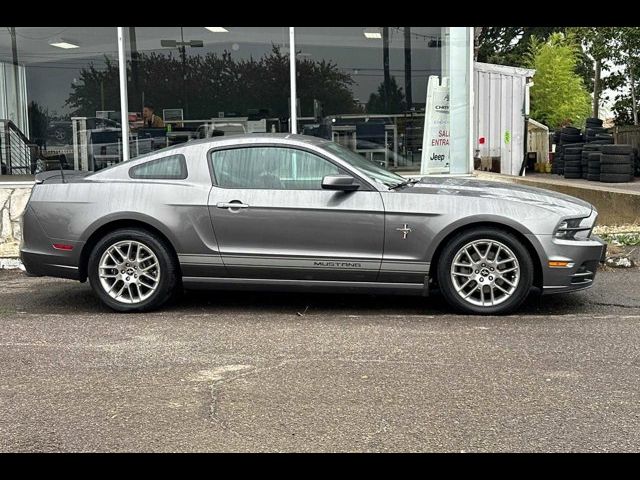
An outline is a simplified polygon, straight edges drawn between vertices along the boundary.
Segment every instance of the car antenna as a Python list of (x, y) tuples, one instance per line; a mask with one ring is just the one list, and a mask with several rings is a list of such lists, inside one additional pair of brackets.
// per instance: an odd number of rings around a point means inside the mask
[(62, 183), (66, 183), (65, 177), (64, 174), (64, 170), (63, 165), (62, 158), (59, 158), (58, 160), (59, 162), (61, 174), (62, 179)]

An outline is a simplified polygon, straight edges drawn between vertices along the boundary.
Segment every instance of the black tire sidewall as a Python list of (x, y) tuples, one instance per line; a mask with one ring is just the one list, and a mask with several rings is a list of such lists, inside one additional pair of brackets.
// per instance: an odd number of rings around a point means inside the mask
[[(533, 261), (529, 252), (519, 239), (513, 234), (497, 228), (485, 227), (479, 229), (462, 232), (447, 242), (439, 257), (437, 267), (437, 279), (440, 290), (448, 303), (457, 310), (467, 314), (484, 315), (507, 314), (517, 309), (527, 297), (531, 289), (534, 271)], [(480, 307), (466, 303), (455, 291), (450, 276), (450, 267), (457, 252), (465, 245), (475, 240), (486, 239), (499, 241), (508, 247), (516, 256), (520, 269), (520, 281), (516, 290), (510, 299), (499, 305), (492, 307)]]
[[(176, 263), (168, 247), (163, 240), (151, 233), (141, 229), (121, 229), (110, 233), (97, 242), (90, 255), (88, 263), (88, 277), (90, 285), (102, 302), (112, 309), (119, 312), (143, 312), (155, 309), (167, 302), (175, 292), (177, 281), (177, 274)], [(130, 240), (136, 241), (143, 244), (155, 254), (158, 260), (161, 274), (158, 287), (152, 295), (141, 303), (131, 305), (119, 302), (109, 296), (102, 287), (98, 274), (98, 267), (100, 259), (106, 249), (117, 242)]]
[(600, 177), (600, 181), (604, 183), (626, 183), (632, 181), (632, 176), (629, 174), (607, 174), (601, 172)]

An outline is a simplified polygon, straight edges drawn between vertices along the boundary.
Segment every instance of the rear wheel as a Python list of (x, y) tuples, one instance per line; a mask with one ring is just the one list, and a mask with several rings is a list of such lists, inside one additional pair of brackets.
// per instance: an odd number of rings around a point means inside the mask
[(94, 291), (105, 304), (116, 311), (125, 312), (141, 312), (158, 308), (168, 301), (174, 293), (178, 284), (178, 279), (176, 262), (167, 245), (158, 237), (144, 230), (132, 229), (122, 229), (110, 233), (100, 240), (91, 253), (88, 266), (89, 281)]
[(437, 269), (438, 282), (441, 290), (447, 301), (457, 309), (467, 313), (480, 314), (505, 314), (518, 308), (527, 297), (533, 282), (533, 266), (531, 257), (522, 243), (512, 234), (493, 228), (485, 228), (480, 230), (463, 232), (447, 244), (440, 257)]

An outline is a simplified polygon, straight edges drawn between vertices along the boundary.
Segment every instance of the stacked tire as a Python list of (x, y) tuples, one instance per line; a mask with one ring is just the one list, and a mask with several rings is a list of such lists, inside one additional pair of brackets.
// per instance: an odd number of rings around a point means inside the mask
[[(590, 169), (596, 170), (590, 166), (590, 155), (594, 153), (600, 153), (601, 145), (593, 143), (588, 143), (583, 146), (581, 157), (582, 169), (582, 178), (589, 180), (589, 173)], [(597, 173), (598, 179), (590, 179), (593, 181), (599, 181), (600, 169), (599, 163), (600, 159), (598, 155), (597, 159), (598, 161), (597, 172), (593, 172), (592, 177)]]
[(587, 180), (592, 181), (600, 181), (601, 170), (600, 170), (601, 152), (597, 151), (587, 151), (588, 164), (587, 175)]
[(567, 146), (564, 150), (564, 177), (568, 179), (577, 179), (582, 178), (582, 151), (583, 147), (582, 144), (572, 144), (572, 146)]
[(619, 144), (615, 145), (602, 145), (601, 150), (602, 154), (600, 158), (600, 181), (607, 183), (623, 183), (632, 181), (634, 172), (633, 150), (631, 145)]
[(552, 165), (552, 173), (560, 175), (565, 175), (566, 163), (566, 155), (572, 155), (571, 161), (572, 165), (570, 169), (572, 172), (568, 178), (581, 178), (579, 177), (574, 177), (576, 165), (575, 162), (577, 152), (568, 153), (566, 149), (570, 148), (581, 147), (583, 144), (583, 137), (579, 129), (572, 127), (564, 127), (561, 131), (554, 134), (554, 140), (556, 140), (556, 152), (554, 157), (554, 161)]
[(562, 144), (564, 145), (572, 143), (579, 143), (583, 141), (582, 134), (578, 128), (567, 126), (569, 127), (563, 127), (561, 131), (560, 139)]
[(607, 134), (607, 129), (603, 127), (603, 120), (596, 118), (589, 118), (586, 120), (586, 124), (584, 137), (586, 142), (591, 142), (597, 139), (597, 135)]
[(595, 139), (590, 143), (605, 144), (603, 145), (610, 144), (614, 144), (614, 141), (613, 134), (605, 133), (598, 133), (600, 134), (596, 134)]

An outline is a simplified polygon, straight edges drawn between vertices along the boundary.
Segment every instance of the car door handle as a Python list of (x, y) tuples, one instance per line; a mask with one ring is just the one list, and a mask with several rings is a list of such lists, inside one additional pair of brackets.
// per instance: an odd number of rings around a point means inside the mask
[(217, 203), (216, 207), (218, 208), (225, 209), (238, 209), (247, 208), (250, 206), (246, 204), (245, 204), (235, 201), (231, 202), (223, 202)]

